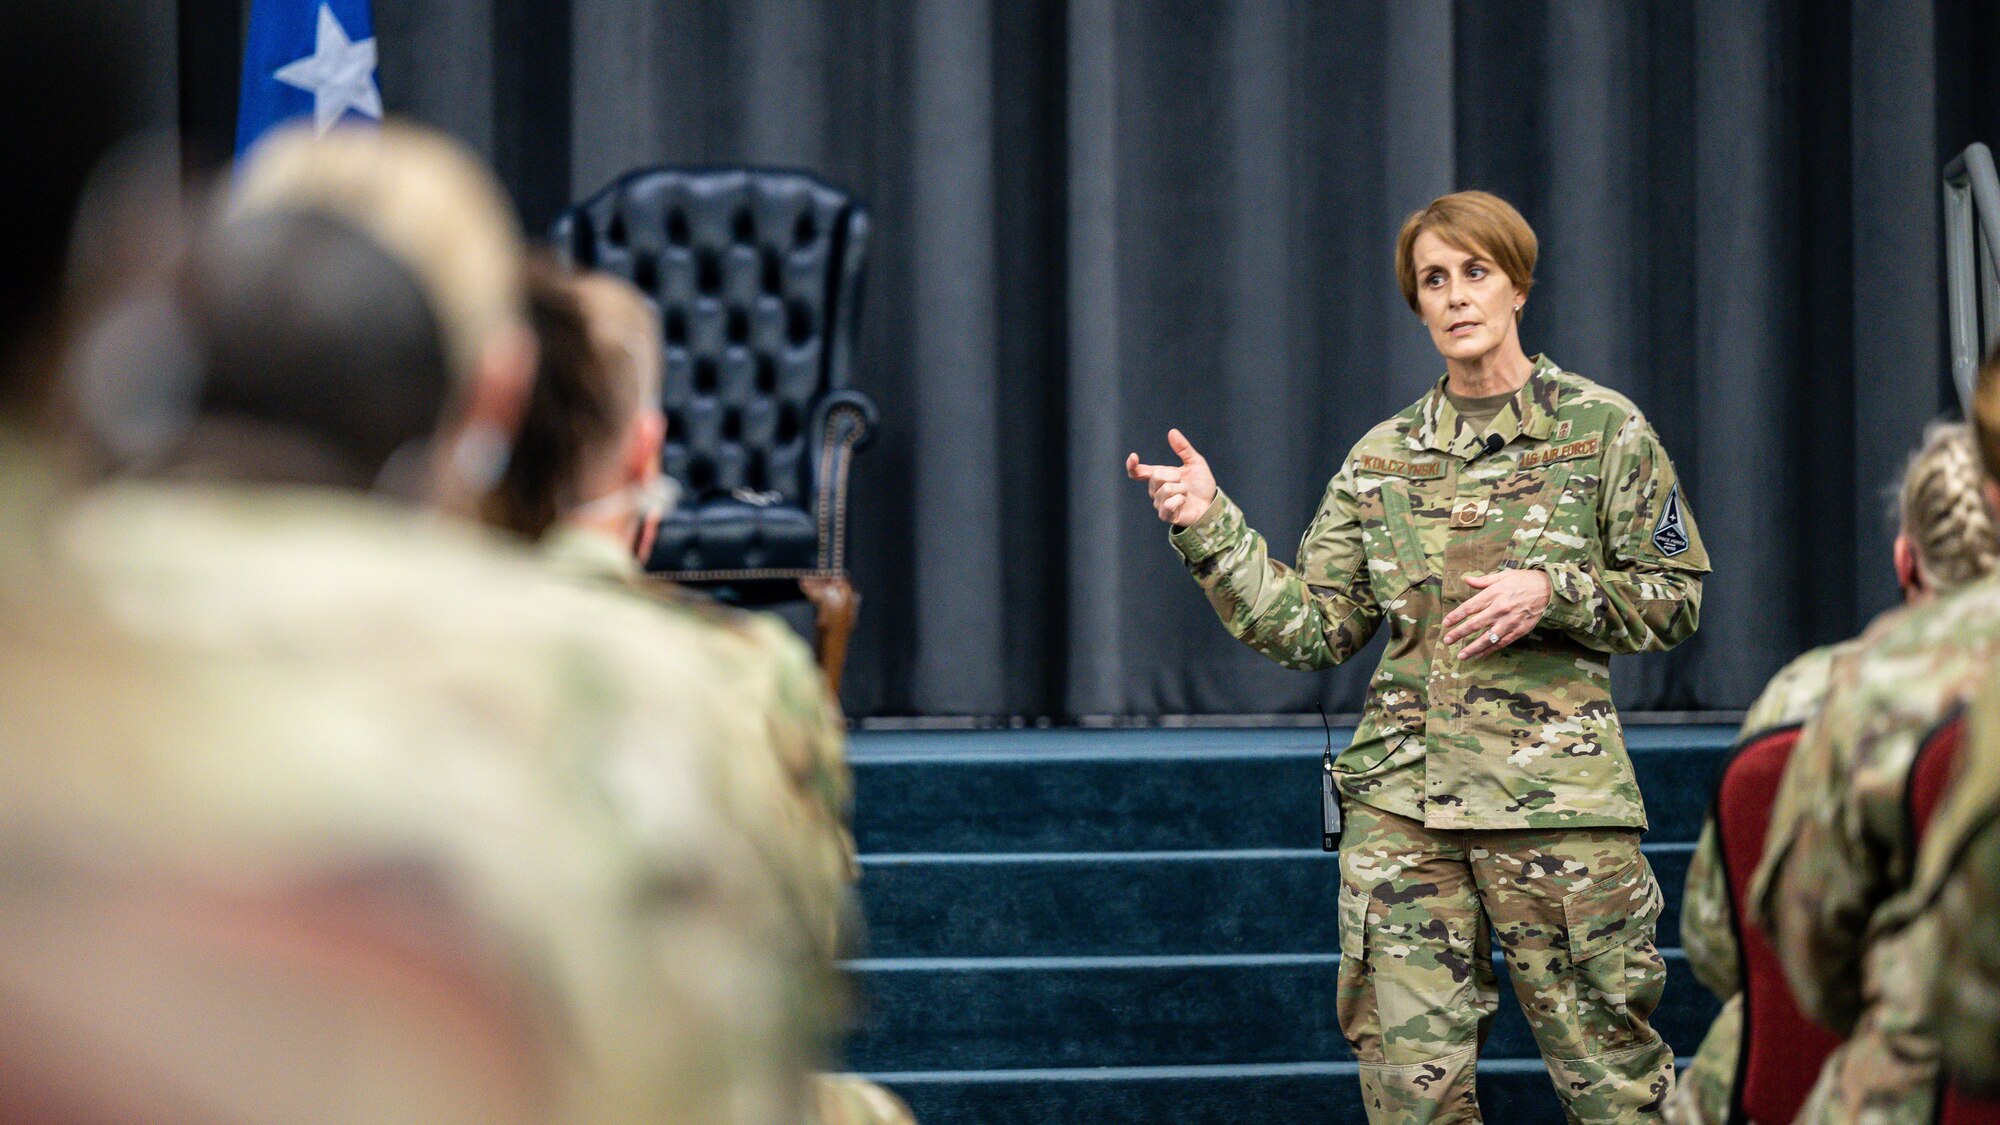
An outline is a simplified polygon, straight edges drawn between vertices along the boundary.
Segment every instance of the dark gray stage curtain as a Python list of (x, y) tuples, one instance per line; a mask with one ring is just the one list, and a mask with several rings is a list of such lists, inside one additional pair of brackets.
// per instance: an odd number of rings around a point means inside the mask
[(1993, 15), (1977, 2), (1615, 3), (1590, 0), (1192, 3), (1094, 0), (376, 0), (385, 96), (392, 108), (452, 128), (495, 157), (534, 226), (627, 167), (654, 162), (771, 164), (812, 169), (859, 192), (876, 218), (861, 381), (883, 406), (884, 433), (859, 466), (854, 551), (865, 602), (844, 701), (859, 716), (1157, 716), (1358, 710), (1374, 653), (1328, 675), (1291, 674), (1254, 655), (1223, 632), (1120, 464), (1128, 449), (1161, 460), (1169, 425), (1184, 427), (1281, 557), (1288, 557), (1341, 455), (1368, 426), (1412, 401), (1442, 370), (1391, 278), (1392, 237), (1403, 215), (1447, 189), (1483, 186), (1519, 204), (1542, 238), (1542, 266), (1525, 325), (1526, 345), (1636, 398), (1667, 440), (1714, 558), (1700, 635), (1676, 654), (1623, 661), (1618, 694), (1628, 710), (1741, 709), (1782, 662), (1807, 646), (1850, 634), (1894, 598), (1883, 494), (1926, 420), (1951, 406), (1943, 371), (1937, 168), (1969, 139), (2000, 140), (2000, 100), (1980, 63), (2000, 57)]

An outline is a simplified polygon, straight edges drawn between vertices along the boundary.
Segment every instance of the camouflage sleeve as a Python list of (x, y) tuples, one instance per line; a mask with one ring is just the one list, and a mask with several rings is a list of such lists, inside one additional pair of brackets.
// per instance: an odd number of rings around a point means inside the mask
[(1727, 999), (1741, 989), (1741, 970), (1737, 940), (1730, 919), (1729, 889), (1721, 861), (1720, 844), (1712, 818), (1705, 823), (1688, 870), (1680, 923), (1682, 943), (1692, 970), (1703, 985), (1720, 998)]
[(2000, 819), (1994, 819), (1978, 832), (1944, 880), (1936, 906), (1942, 971), (1932, 974), (1937, 1032), (1942, 1043), (1946, 1068), (1964, 1085), (1988, 1095), (2000, 1095), (2000, 1055), (1992, 1046), (2000, 1041), (2000, 925), (1994, 921), (2000, 914)]
[(1553, 562), (1545, 565), (1553, 592), (1542, 621), (1591, 647), (1611, 654), (1667, 650), (1689, 637), (1698, 625), (1702, 578), (1710, 569), (1708, 557), (1668, 456), (1643, 414), (1634, 413), (1624, 421), (1605, 452), (1598, 515), (1602, 562)]
[(850, 883), (859, 878), (859, 871), (851, 825), (852, 777), (845, 750), (845, 722), (809, 649), (776, 616), (760, 615), (755, 619), (771, 657), (775, 684), (770, 720), (773, 740), (781, 759), (799, 777), (830, 831), (836, 834)]
[(1853, 677), (1843, 674), (1835, 683), (1821, 712), (1805, 727), (1781, 780), (1760, 867), (1754, 877), (1750, 898), (1752, 921), (1768, 934), (1803, 1012), (1843, 1034), (1852, 1027), (1862, 1008), (1860, 989), (1863, 935), (1888, 875), (1856, 819), (1858, 814), (1848, 792), (1865, 710)]
[(1344, 467), (1329, 485), (1320, 508), (1301, 543), (1296, 570), (1270, 558), (1265, 539), (1248, 525), (1241, 510), (1219, 489), (1207, 512), (1194, 525), (1175, 531), (1170, 538), (1227, 628), (1252, 648), (1283, 665), (1300, 670), (1320, 669), (1345, 661), (1369, 642), (1382, 615), (1369, 583), (1359, 515), (1349, 473)]

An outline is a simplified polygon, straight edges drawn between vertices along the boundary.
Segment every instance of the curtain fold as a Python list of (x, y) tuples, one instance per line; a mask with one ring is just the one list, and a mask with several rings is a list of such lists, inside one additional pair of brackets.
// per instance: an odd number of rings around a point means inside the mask
[[(1851, 634), (1895, 597), (1882, 497), (1926, 420), (1951, 405), (1943, 357), (1937, 171), (1968, 140), (2000, 141), (2000, 86), (1985, 75), (2000, 32), (1972, 0), (1651, 4), (1605, 0), (1322, 2), (1315, 0), (550, 0), (536, 9), (549, 37), (495, 35), (520, 0), (377, 0), (385, 99), (499, 154), (533, 227), (560, 205), (635, 165), (745, 163), (809, 168), (857, 192), (874, 214), (859, 382), (882, 404), (883, 434), (857, 464), (852, 550), (864, 601), (844, 702), (858, 716), (1131, 717), (1359, 710), (1374, 651), (1331, 673), (1301, 676), (1266, 662), (1224, 634), (1121, 464), (1127, 450), (1162, 460), (1168, 426), (1184, 428), (1281, 559), (1289, 557), (1339, 459), (1369, 426), (1414, 400), (1443, 370), (1391, 277), (1392, 238), (1405, 214), (1453, 187), (1489, 188), (1519, 205), (1542, 238), (1524, 343), (1636, 399), (1666, 439), (1715, 562), (1697, 639), (1673, 654), (1620, 661), (1617, 695), (1627, 710), (1741, 709), (1781, 663), (1807, 646)], [(520, 117), (563, 110), (568, 133), (537, 147)]]

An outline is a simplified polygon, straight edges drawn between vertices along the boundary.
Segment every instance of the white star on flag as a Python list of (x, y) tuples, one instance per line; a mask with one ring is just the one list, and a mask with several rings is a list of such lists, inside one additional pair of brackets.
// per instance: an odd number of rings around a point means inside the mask
[(384, 113), (375, 75), (377, 50), (374, 37), (353, 43), (328, 4), (319, 7), (315, 52), (274, 71), (274, 79), (313, 94), (315, 130), (324, 134), (350, 109), (379, 121)]

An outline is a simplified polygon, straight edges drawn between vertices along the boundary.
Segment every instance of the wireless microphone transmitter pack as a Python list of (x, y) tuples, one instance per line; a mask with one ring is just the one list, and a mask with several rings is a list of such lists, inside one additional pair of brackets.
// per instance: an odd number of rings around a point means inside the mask
[(1322, 848), (1324, 852), (1337, 852), (1342, 830), (1342, 816), (1334, 780), (1332, 740), (1330, 725), (1322, 706), (1319, 711), (1326, 734), (1326, 746), (1323, 754), (1321, 796), (1323, 833), (1322, 838)]

